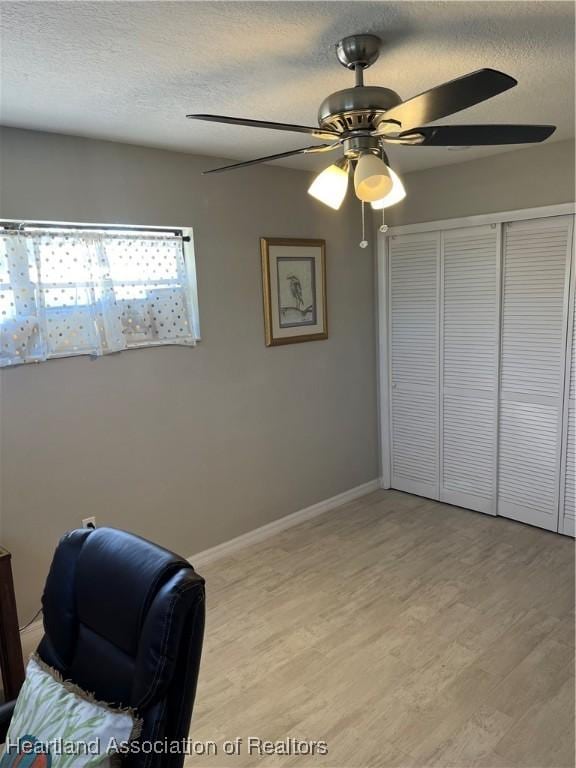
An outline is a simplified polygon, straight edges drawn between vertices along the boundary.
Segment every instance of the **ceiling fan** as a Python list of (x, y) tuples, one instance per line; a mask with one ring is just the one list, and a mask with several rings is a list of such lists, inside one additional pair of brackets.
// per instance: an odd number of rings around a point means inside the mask
[(308, 134), (327, 143), (306, 147), (205, 171), (205, 174), (217, 173), (300, 154), (318, 154), (343, 149), (343, 158), (317, 175), (308, 192), (334, 209), (338, 209), (345, 197), (350, 173), (354, 172), (355, 194), (364, 203), (370, 203), (373, 209), (384, 209), (406, 197), (404, 187), (398, 175), (391, 169), (385, 150), (386, 145), (453, 147), (531, 143), (545, 141), (555, 130), (555, 126), (496, 124), (427, 126), (426, 124), (473, 106), (515, 86), (517, 82), (513, 77), (493, 69), (481, 69), (438, 86), (402, 102), (395, 91), (382, 87), (364, 85), (364, 71), (378, 59), (381, 45), (381, 39), (372, 34), (360, 34), (344, 38), (336, 44), (336, 55), (342, 65), (355, 72), (355, 86), (331, 94), (321, 103), (318, 114), (318, 127), (314, 127), (206, 114), (189, 114), (190, 119)]

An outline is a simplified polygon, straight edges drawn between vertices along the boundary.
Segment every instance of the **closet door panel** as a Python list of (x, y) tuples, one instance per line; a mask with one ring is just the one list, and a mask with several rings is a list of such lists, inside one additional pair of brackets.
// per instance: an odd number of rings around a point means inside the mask
[(443, 436), (441, 500), (454, 504), (494, 515), (495, 479), (496, 403), (486, 399), (476, 399), (468, 395), (463, 396), (445, 395), (443, 401)]
[(392, 399), (393, 419), (392, 423), (393, 435), (393, 487), (413, 493), (420, 493), (433, 498), (437, 497), (438, 450), (437, 405), (435, 393), (423, 391), (415, 392), (395, 390)]
[[(561, 496), (559, 532), (572, 536), (576, 536), (576, 254), (572, 252), (571, 293), (569, 315), (569, 330), (567, 348), (567, 356), (565, 390), (563, 445), (561, 480)], [(571, 246), (574, 250), (574, 240)]]
[(435, 233), (391, 237), (388, 242), (390, 289), (389, 299), (390, 315), (391, 448), (392, 466), (392, 486), (397, 489), (438, 499), (438, 463), (439, 459), (438, 418), (438, 291), (440, 234)]
[(500, 409), (499, 484), (499, 514), (556, 531), (558, 498), (558, 466), (559, 418), (558, 407), (518, 402), (503, 402)]
[(441, 299), (441, 453), (440, 500), (495, 515), (495, 483), (497, 436), (498, 348), (499, 340), (499, 227), (487, 225), (446, 231), (442, 238)]
[(505, 224), (503, 234), (503, 283), (498, 485), (498, 514), (552, 530), (557, 530), (558, 518), (563, 395), (567, 321), (569, 262), (572, 216), (564, 216)]

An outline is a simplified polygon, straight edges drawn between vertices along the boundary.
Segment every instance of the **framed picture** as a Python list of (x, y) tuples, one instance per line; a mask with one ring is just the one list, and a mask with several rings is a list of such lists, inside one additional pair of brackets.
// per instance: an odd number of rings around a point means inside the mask
[(325, 240), (305, 239), (260, 238), (261, 249), (266, 346), (270, 346), (324, 339), (328, 338), (327, 319), (325, 248)]

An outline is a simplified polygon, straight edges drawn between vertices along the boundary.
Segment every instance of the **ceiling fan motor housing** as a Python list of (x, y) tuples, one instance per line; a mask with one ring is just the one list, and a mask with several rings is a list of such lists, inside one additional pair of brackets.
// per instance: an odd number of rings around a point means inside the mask
[(383, 87), (373, 86), (361, 86), (342, 90), (332, 93), (321, 103), (318, 113), (318, 121), (321, 128), (335, 130), (339, 133), (361, 130), (367, 131), (375, 128), (385, 115), (386, 111), (399, 104), (401, 100), (398, 94), (392, 90)]

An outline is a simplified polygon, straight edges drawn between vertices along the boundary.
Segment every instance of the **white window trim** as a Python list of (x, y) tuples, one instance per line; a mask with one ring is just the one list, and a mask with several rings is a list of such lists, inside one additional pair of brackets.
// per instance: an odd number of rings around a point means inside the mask
[(188, 276), (188, 288), (189, 300), (192, 313), (193, 328), (197, 343), (201, 342), (201, 334), (199, 308), (198, 290), (197, 281), (196, 260), (192, 228), (188, 227), (176, 228), (181, 230), (183, 238), (183, 250), (186, 269)]

